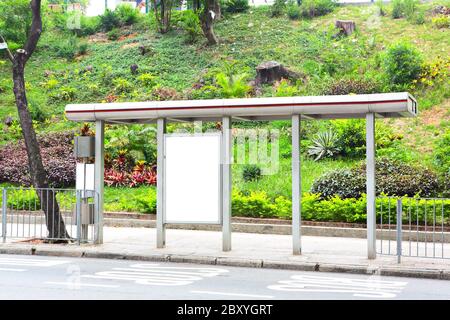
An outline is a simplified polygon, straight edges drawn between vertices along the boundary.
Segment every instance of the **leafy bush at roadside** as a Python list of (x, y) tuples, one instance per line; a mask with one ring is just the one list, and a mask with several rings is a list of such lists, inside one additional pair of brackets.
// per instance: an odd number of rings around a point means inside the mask
[[(404, 196), (404, 195), (413, 196), (420, 194), (420, 196), (431, 196), (439, 194), (440, 187), (437, 175), (425, 167), (407, 165), (399, 161), (392, 160), (385, 158), (376, 159), (376, 171), (377, 195), (382, 194)], [(311, 192), (321, 194), (321, 198), (328, 198), (337, 195), (343, 198), (359, 198), (365, 191), (366, 186), (365, 183), (366, 175), (364, 162), (348, 170), (337, 170), (326, 173), (318, 178), (312, 185)]]
[(338, 169), (326, 173), (319, 177), (312, 185), (311, 192), (321, 194), (321, 198), (328, 198), (336, 195), (342, 198), (354, 198), (358, 197), (365, 192), (365, 176), (354, 170), (348, 169)]
[[(321, 199), (320, 194), (308, 193), (303, 193), (301, 202), (302, 208), (302, 219), (309, 221), (327, 221), (357, 223), (366, 223), (366, 197), (364, 193), (359, 198), (342, 198), (338, 196), (334, 196), (327, 199)], [(255, 192), (247, 195), (234, 190), (232, 198), (232, 208), (233, 216), (239, 216), (261, 218), (274, 218), (291, 219), (292, 205), (291, 200), (281, 196), (271, 200), (265, 192)], [(425, 219), (425, 212), (429, 222), (433, 216), (432, 205), (424, 200), (418, 200), (411, 198), (405, 198), (403, 202), (404, 213), (403, 218), (404, 223), (408, 221), (408, 212), (409, 208), (418, 208), (418, 220), (422, 223)], [(377, 223), (381, 222), (381, 212), (383, 209), (383, 224), (388, 222), (387, 210), (390, 205), (391, 211), (391, 223), (395, 223), (395, 218), (396, 202), (396, 198), (379, 197), (376, 201)], [(443, 202), (444, 221), (447, 225), (450, 221), (450, 199)], [(437, 217), (437, 223), (441, 223), (441, 216)], [(441, 202), (438, 202), (439, 208), (441, 211)]]

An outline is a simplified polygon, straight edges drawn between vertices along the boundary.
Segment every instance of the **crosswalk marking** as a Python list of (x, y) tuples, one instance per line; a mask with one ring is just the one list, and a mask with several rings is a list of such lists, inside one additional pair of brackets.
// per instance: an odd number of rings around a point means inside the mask
[(192, 290), (194, 291), (190, 291), (191, 293), (206, 294), (215, 295), (234, 296), (244, 297), (253, 298), (263, 298), (270, 299), (274, 298), (274, 297), (270, 295), (266, 295), (248, 294), (236, 293), (226, 292), (206, 291), (196, 290)]
[(205, 278), (214, 277), (227, 272), (228, 270), (217, 268), (210, 268), (176, 267), (169, 267), (161, 266), (158, 264), (133, 264), (126, 268), (113, 268), (109, 271), (103, 271), (95, 273), (95, 275), (82, 275), (85, 278), (134, 281), (136, 284), (166, 286), (176, 286), (187, 285)]
[(91, 283), (73, 282), (55, 282), (47, 281), (46, 284), (59, 285), (64, 285), (72, 288), (75, 287), (82, 286), (89, 287), (93, 287), (112, 288), (117, 288), (120, 286), (118, 285), (114, 285), (96, 284)]
[(26, 271), (26, 269), (22, 269), (10, 268), (0, 268), (0, 271), (5, 271), (18, 272), (22, 272)]
[(31, 266), (40, 267), (50, 267), (69, 263), (69, 261), (61, 260), (50, 260), (29, 258), (23, 259), (25, 258), (11, 258), (7, 257), (7, 258), (0, 257), (0, 265), (21, 266)]
[(341, 278), (303, 275), (293, 275), (290, 280), (284, 280), (280, 281), (275, 285), (268, 286), (269, 289), (281, 291), (300, 292), (323, 293), (349, 293), (356, 297), (377, 298), (393, 298), (404, 289), (408, 282), (392, 281), (384, 281), (372, 278), (366, 279)]

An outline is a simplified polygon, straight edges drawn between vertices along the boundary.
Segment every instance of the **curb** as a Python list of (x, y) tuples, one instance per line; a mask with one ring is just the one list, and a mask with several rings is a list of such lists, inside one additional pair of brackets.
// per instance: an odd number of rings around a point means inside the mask
[(41, 249), (31, 245), (29, 248), (0, 248), (0, 254), (34, 255), (43, 256), (87, 258), (127, 260), (161, 262), (186, 263), (254, 268), (286, 270), (309, 271), (335, 273), (343, 273), (369, 275), (374, 275), (421, 278), (426, 279), (450, 280), (450, 270), (446, 269), (423, 269), (402, 267), (382, 266), (378, 267), (362, 265), (352, 265), (325, 263), (286, 261), (238, 258), (232, 257), (197, 256), (193, 255), (161, 254), (138, 255), (130, 254), (122, 254), (111, 252), (92, 252), (81, 250), (74, 251), (66, 250)]

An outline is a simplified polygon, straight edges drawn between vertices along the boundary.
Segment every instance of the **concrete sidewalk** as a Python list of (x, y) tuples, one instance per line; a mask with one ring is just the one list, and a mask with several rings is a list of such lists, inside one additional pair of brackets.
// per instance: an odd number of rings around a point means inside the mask
[(378, 256), (376, 260), (367, 260), (366, 255), (366, 240), (353, 238), (318, 237), (302, 236), (302, 248), (303, 254), (299, 256), (293, 256), (291, 252), (291, 237), (287, 235), (233, 233), (232, 238), (233, 251), (229, 252), (221, 252), (222, 241), (220, 232), (208, 231), (176, 230), (167, 229), (167, 244), (165, 249), (156, 249), (156, 230), (152, 228), (118, 228), (104, 227), (104, 245), (67, 245), (33, 244), (9, 240), (4, 244), (0, 244), (0, 253), (15, 254), (28, 254), (60, 256), (123, 259), (153, 261), (166, 261), (224, 265), (331, 272), (343, 272), (365, 274), (373, 274), (441, 279), (450, 280), (450, 260), (440, 259), (414, 258), (402, 257), (402, 264), (397, 264), (397, 258), (393, 256)]

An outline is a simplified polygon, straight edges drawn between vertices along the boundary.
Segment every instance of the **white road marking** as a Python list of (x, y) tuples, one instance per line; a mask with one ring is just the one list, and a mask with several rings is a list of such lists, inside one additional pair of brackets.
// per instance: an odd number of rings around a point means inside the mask
[(18, 272), (22, 272), (27, 271), (26, 269), (22, 269), (10, 268), (0, 268), (0, 271), (5, 271)]
[(207, 294), (216, 295), (235, 296), (245, 297), (256, 298), (264, 298), (271, 299), (275, 296), (265, 295), (248, 294), (236, 293), (222, 292), (208, 291), (204, 291), (197, 290), (193, 291), (189, 291), (192, 293)]
[(65, 285), (71, 287), (81, 286), (94, 287), (113, 288), (117, 288), (121, 286), (117, 285), (113, 285), (95, 284), (90, 283), (74, 282), (53, 282), (49, 281), (44, 283), (47, 283), (45, 284), (61, 285)]
[(214, 277), (227, 272), (228, 270), (217, 268), (210, 268), (170, 267), (161, 266), (158, 264), (133, 264), (128, 268), (113, 268), (109, 271), (103, 271), (95, 273), (95, 275), (83, 275), (84, 278), (104, 279), (117, 280), (124, 280), (133, 281), (137, 284), (165, 286), (175, 286), (188, 285), (205, 278)]
[(356, 297), (379, 298), (393, 298), (404, 289), (408, 282), (392, 281), (384, 281), (372, 278), (368, 279), (339, 278), (318, 276), (300, 275), (295, 275), (289, 280), (278, 281), (278, 284), (268, 286), (269, 289), (281, 291), (298, 292), (323, 293), (349, 293)]
[(24, 266), (48, 267), (50, 267), (69, 263), (71, 261), (61, 260), (50, 260), (38, 259), (30, 258), (26, 259), (22, 258), (4, 258), (0, 257), (0, 265)]

